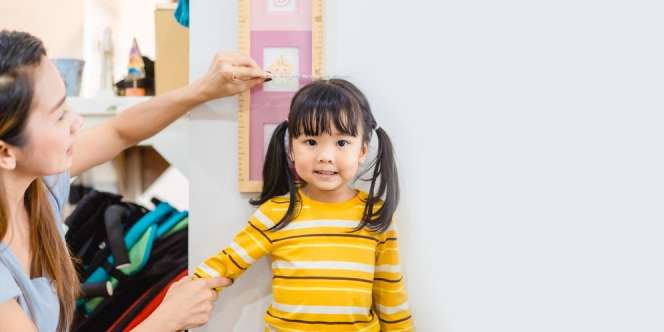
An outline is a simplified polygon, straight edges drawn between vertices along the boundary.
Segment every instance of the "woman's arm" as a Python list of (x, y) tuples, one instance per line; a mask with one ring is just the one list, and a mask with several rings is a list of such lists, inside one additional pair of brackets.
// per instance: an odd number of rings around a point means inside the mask
[(17, 303), (16, 300), (13, 299), (0, 304), (0, 331), (15, 331), (38, 332), (38, 330), (34, 324)]
[(269, 75), (265, 72), (252, 60), (248, 57), (240, 54), (221, 54), (216, 56), (209, 70), (206, 75), (187, 86), (153, 98), (124, 111), (99, 126), (84, 130), (80, 133), (74, 146), (74, 152), (73, 161), (70, 173), (75, 176), (90, 168), (112, 159), (125, 149), (134, 145), (154, 135), (201, 103), (214, 99), (237, 94), (265, 81)]
[(182, 280), (174, 283), (168, 291), (163, 301), (159, 306), (148, 318), (135, 328), (131, 332), (144, 332), (179, 331), (205, 325), (214, 306), (214, 302), (217, 298), (217, 293), (212, 289), (223, 287), (229, 285), (230, 281), (224, 278), (200, 279), (193, 280), (188, 278)]

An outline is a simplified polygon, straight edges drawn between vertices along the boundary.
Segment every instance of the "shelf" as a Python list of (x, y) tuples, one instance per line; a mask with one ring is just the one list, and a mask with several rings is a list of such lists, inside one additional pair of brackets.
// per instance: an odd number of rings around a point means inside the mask
[[(189, 142), (188, 119), (184, 117), (176, 121), (156, 135), (138, 144), (144, 146), (152, 146), (173, 166), (180, 170), (186, 176), (188, 176), (189, 166)], [(84, 123), (83, 128), (87, 128), (94, 127), (132, 106), (148, 100), (153, 97), (114, 97), (109, 97), (84, 98), (78, 97), (68, 97), (67, 102), (71, 109), (81, 115), (84, 119)]]
[(98, 97), (92, 98), (72, 97), (68, 97), (67, 100), (68, 105), (75, 111), (84, 116), (112, 116), (115, 114), (132, 106), (148, 100), (153, 97), (123, 97), (111, 96), (109, 97)]

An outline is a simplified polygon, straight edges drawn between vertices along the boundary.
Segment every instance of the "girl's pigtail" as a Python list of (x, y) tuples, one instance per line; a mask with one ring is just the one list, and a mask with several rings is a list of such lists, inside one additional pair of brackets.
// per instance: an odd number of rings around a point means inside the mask
[[(373, 173), (365, 207), (362, 220), (357, 229), (367, 226), (370, 230), (380, 232), (386, 231), (389, 227), (398, 204), (400, 194), (398, 176), (393, 146), (389, 137), (385, 131), (380, 127), (375, 130), (378, 141), (378, 148)], [(383, 196), (384, 198), (382, 205), (378, 204)]]
[(265, 158), (263, 170), (263, 185), (262, 192), (259, 199), (251, 199), (249, 203), (257, 207), (275, 197), (284, 195), (288, 193), (290, 197), (290, 202), (286, 213), (279, 222), (269, 230), (278, 230), (286, 226), (294, 217), (297, 200), (296, 197), (297, 193), (296, 186), (293, 180), (293, 175), (290, 167), (288, 151), (285, 144), (289, 144), (286, 137), (288, 126), (288, 122), (283, 120), (276, 128), (271, 138)]

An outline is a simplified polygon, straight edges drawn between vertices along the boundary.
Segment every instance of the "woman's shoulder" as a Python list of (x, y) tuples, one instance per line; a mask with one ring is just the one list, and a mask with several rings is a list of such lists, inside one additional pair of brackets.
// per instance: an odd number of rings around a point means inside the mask
[(48, 195), (52, 205), (57, 208), (58, 212), (62, 210), (66, 201), (68, 198), (70, 187), (70, 176), (68, 171), (65, 171), (58, 174), (48, 176), (44, 176), (42, 179), (46, 188)]
[(70, 190), (70, 175), (68, 171), (57, 174), (43, 177), (42, 179), (47, 193), (48, 200), (52, 208), (54, 218), (63, 237), (65, 233), (64, 223), (62, 222), (64, 206), (68, 199)]
[(3, 303), (9, 300), (14, 299), (20, 296), (21, 292), (15, 279), (10, 266), (11, 262), (9, 255), (8, 247), (0, 243), (0, 303)]

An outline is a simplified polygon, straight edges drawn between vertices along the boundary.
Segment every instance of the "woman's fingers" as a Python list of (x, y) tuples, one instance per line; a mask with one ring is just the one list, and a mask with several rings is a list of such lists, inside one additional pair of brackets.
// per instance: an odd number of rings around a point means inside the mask
[(220, 53), (215, 56), (206, 76), (199, 80), (196, 91), (202, 95), (204, 100), (208, 100), (237, 94), (246, 90), (271, 78), (270, 74), (259, 67), (254, 60), (247, 56), (239, 53), (234, 54)]
[(254, 79), (259, 78), (264, 80), (270, 77), (269, 73), (268, 73), (257, 67), (232, 66), (228, 70), (231, 80), (236, 81), (245, 81)]
[(239, 66), (244, 66), (246, 67), (259, 68), (260, 70), (260, 66), (250, 57), (240, 53), (228, 53), (226, 59), (231, 63), (234, 65)]
[(221, 277), (216, 277), (214, 278), (202, 279), (205, 283), (205, 287), (209, 289), (211, 289), (223, 287), (230, 285), (232, 283), (229, 279)]
[(253, 87), (266, 82), (266, 80), (262, 78), (256, 78), (258, 79), (254, 79), (245, 81), (240, 81), (238, 84), (238, 88), (240, 91), (244, 91), (253, 88)]

